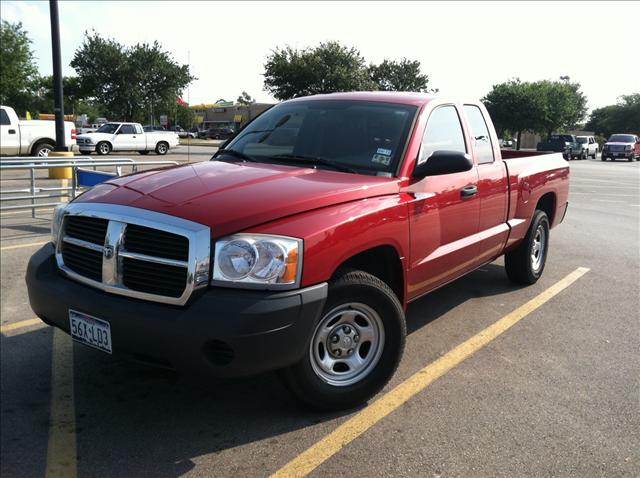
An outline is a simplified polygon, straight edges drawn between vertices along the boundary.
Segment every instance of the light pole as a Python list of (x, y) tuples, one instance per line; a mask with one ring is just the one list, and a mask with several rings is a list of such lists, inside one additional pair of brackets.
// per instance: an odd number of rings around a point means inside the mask
[(61, 57), (58, 5), (57, 0), (49, 0), (52, 47), (53, 73), (54, 109), (55, 117), (56, 140), (55, 151), (68, 151), (66, 146), (65, 135), (64, 116), (63, 87)]

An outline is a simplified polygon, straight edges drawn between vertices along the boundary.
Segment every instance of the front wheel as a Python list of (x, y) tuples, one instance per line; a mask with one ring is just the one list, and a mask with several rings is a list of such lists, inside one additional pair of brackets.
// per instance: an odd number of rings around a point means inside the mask
[(159, 155), (164, 155), (168, 153), (169, 147), (167, 143), (163, 141), (161, 141), (156, 145), (155, 152)]
[(348, 409), (363, 404), (384, 387), (396, 370), (403, 354), (405, 344), (406, 330), (404, 311), (399, 301), (389, 286), (376, 277), (362, 271), (350, 270), (343, 273), (329, 284), (329, 293), (322, 317), (315, 326), (305, 354), (299, 362), (282, 371), (282, 376), (289, 389), (298, 399), (314, 408), (326, 410)]
[(505, 267), (508, 277), (514, 282), (524, 284), (533, 284), (538, 281), (542, 274), (546, 263), (549, 241), (549, 232), (550, 226), (548, 217), (546, 213), (540, 210), (536, 210), (527, 234), (518, 248), (510, 252), (505, 255)]
[(101, 142), (96, 145), (96, 151), (98, 155), (108, 155), (111, 151), (111, 145), (107, 142)]
[(580, 158), (582, 160), (586, 160), (588, 159), (588, 155), (587, 151), (584, 151), (583, 149), (583, 151)]

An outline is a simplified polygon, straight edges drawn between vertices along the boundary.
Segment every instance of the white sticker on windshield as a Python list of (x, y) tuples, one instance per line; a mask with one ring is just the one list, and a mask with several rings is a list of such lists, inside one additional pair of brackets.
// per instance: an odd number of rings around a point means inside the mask
[(392, 150), (383, 148), (378, 148), (377, 150), (377, 154), (380, 155), (382, 155), (391, 156), (392, 152)]
[(378, 154), (374, 154), (371, 161), (374, 163), (381, 164), (385, 166), (389, 165), (391, 161), (391, 157), (387, 155)]

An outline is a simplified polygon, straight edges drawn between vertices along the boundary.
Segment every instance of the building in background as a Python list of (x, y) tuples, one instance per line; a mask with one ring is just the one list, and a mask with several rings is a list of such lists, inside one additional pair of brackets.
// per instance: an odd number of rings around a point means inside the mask
[(271, 103), (253, 103), (246, 105), (220, 101), (213, 104), (203, 104), (191, 106), (196, 114), (196, 121), (200, 129), (219, 128), (228, 128), (237, 131), (254, 118), (274, 105)]

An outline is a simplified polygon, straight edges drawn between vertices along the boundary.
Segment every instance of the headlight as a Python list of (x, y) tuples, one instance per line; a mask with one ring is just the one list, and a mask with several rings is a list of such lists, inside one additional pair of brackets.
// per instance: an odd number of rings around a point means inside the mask
[(256, 234), (240, 234), (221, 239), (216, 242), (215, 249), (212, 285), (239, 287), (277, 289), (291, 289), (299, 286), (302, 263), (302, 240), (294, 238)]
[(633, 148), (633, 146), (631, 145), (626, 145), (625, 149), (628, 150), (632, 150)]
[(51, 239), (54, 245), (57, 243), (59, 234), (66, 205), (57, 205), (54, 210), (51, 227)]

